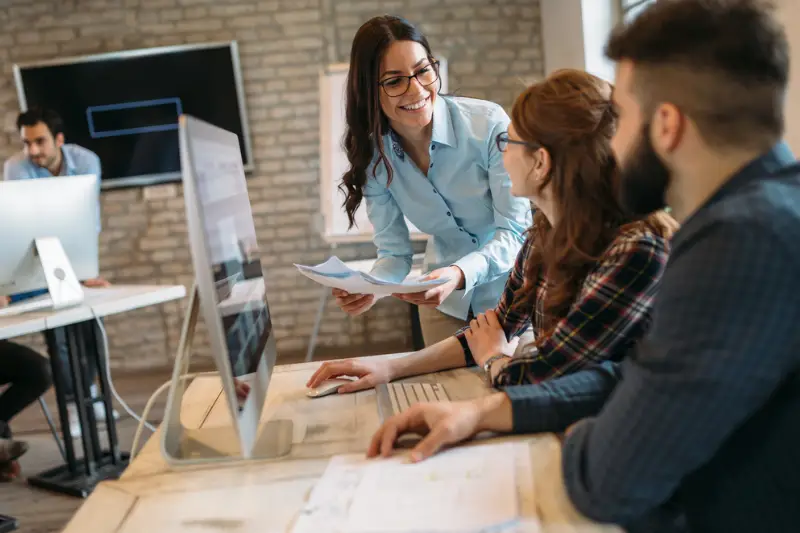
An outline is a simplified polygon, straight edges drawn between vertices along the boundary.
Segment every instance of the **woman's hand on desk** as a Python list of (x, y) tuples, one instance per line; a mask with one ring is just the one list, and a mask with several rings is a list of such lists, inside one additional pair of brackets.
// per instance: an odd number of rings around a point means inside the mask
[(6, 296), (0, 296), (0, 308), (2, 308), (8, 306), (10, 303), (10, 297)]
[(389, 456), (397, 439), (404, 434), (412, 433), (426, 435), (411, 452), (411, 461), (418, 462), (432, 456), (446, 446), (459, 443), (470, 438), (483, 431), (510, 432), (513, 426), (511, 403), (505, 393), (497, 393), (471, 401), (451, 403), (444, 402), (416, 404), (407, 410), (387, 420), (373, 437), (367, 453), (368, 457)]
[(464, 274), (460, 268), (456, 266), (451, 266), (432, 271), (426, 276), (421, 279), (426, 280), (436, 279), (444, 277), (450, 278), (449, 281), (437, 287), (422, 292), (406, 294), (395, 294), (394, 296), (404, 301), (417, 305), (431, 307), (438, 307), (455, 290), (463, 288), (465, 281)]
[(381, 383), (387, 383), (393, 379), (391, 361), (386, 359), (370, 360), (349, 359), (345, 360), (323, 362), (305, 385), (309, 388), (316, 388), (326, 380), (346, 376), (352, 376), (360, 378), (353, 382), (343, 385), (338, 389), (338, 393), (349, 393), (372, 388)]
[(339, 289), (332, 289), (332, 294), (336, 299), (337, 305), (350, 316), (356, 316), (365, 312), (373, 306), (376, 300), (374, 295), (366, 294), (351, 294), (346, 291)]
[(516, 338), (509, 342), (494, 310), (489, 310), (479, 315), (470, 322), (470, 328), (466, 331), (465, 336), (472, 355), (478, 366), (482, 367), (489, 358), (498, 355), (512, 356), (520, 339)]
[(251, 388), (249, 384), (234, 378), (234, 382), (235, 392), (238, 399), (242, 401), (246, 400), (250, 392)]

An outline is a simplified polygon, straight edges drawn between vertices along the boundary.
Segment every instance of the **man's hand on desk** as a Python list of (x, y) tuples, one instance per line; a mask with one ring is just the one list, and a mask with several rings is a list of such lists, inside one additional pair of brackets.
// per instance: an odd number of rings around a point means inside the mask
[(10, 304), (10, 297), (8, 296), (0, 296), (0, 308), (4, 308)]
[(421, 280), (428, 280), (446, 277), (450, 278), (449, 281), (437, 287), (422, 292), (406, 294), (396, 294), (392, 296), (415, 305), (431, 307), (438, 307), (455, 290), (464, 288), (465, 280), (463, 271), (458, 266), (451, 266), (434, 270)]
[(391, 418), (385, 422), (373, 437), (367, 453), (368, 457), (389, 456), (397, 439), (404, 434), (411, 433), (426, 435), (412, 451), (411, 456), (412, 461), (417, 462), (432, 456), (445, 446), (459, 443), (470, 438), (483, 431), (510, 432), (513, 426), (511, 402), (505, 393), (497, 393), (468, 402), (446, 403), (432, 403), (416, 404), (402, 413)]
[(324, 380), (345, 376), (352, 376), (360, 378), (352, 383), (344, 384), (338, 389), (337, 393), (349, 393), (372, 388), (381, 383), (387, 383), (393, 379), (391, 361), (386, 359), (370, 360), (362, 360), (350, 359), (346, 360), (324, 362), (311, 377), (305, 385), (309, 388), (317, 388)]
[(103, 278), (98, 277), (98, 278), (89, 279), (82, 282), (83, 285), (88, 288), (103, 288), (110, 287), (112, 284)]

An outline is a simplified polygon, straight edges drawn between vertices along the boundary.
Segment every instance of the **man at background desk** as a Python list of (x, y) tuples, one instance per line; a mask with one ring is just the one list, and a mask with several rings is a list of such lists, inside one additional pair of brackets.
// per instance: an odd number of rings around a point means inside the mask
[[(32, 179), (93, 174), (97, 176), (99, 185), (101, 176), (101, 166), (99, 157), (91, 151), (78, 145), (65, 143), (63, 119), (54, 110), (35, 107), (19, 114), (16, 124), (24, 148), (5, 162), (4, 169), (4, 180)], [(70, 403), (68, 407), (70, 422), (70, 431), (73, 437), (80, 436), (80, 427), (74, 403)], [(11, 296), (9, 303), (13, 303), (44, 294), (47, 290), (40, 290)], [(85, 287), (106, 287), (110, 285), (105, 279), (97, 278), (83, 281)], [(64, 366), (68, 369), (68, 354), (66, 346), (59, 346), (59, 354)], [(99, 420), (104, 420), (105, 414), (102, 402), (95, 404), (96, 415)], [(67, 397), (72, 395), (69, 383), (65, 383)], [(96, 369), (88, 368), (89, 375), (92, 379), (96, 374)], [(97, 396), (96, 386), (93, 385), (92, 395)], [(101, 228), (101, 222), (98, 215), (98, 234)]]
[(92, 174), (97, 175), (99, 184), (101, 173), (101, 164), (98, 156), (90, 150), (74, 144), (65, 144), (64, 127), (63, 120), (55, 111), (41, 108), (34, 108), (19, 114), (16, 123), (24, 148), (5, 162), (4, 169), (5, 180), (30, 179), (47, 177)]

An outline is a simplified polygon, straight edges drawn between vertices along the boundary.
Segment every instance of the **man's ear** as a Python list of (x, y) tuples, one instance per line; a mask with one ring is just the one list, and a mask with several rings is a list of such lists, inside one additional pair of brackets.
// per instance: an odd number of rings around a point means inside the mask
[(651, 129), (650, 133), (653, 145), (657, 152), (661, 154), (666, 154), (675, 150), (679, 144), (685, 131), (686, 121), (686, 117), (675, 104), (667, 103), (662, 103), (655, 110), (651, 124)]
[(58, 133), (55, 137), (55, 144), (57, 148), (61, 148), (64, 144), (65, 138), (63, 133)]

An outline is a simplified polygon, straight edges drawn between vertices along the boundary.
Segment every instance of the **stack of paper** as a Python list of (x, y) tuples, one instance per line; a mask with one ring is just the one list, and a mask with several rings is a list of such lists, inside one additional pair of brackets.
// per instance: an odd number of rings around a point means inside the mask
[(412, 464), (403, 457), (367, 460), (363, 455), (346, 455), (333, 457), (325, 473), (315, 487), (293, 529), (293, 533), (462, 533), (526, 531), (538, 531), (538, 523), (521, 523), (515, 471), (517, 455), (528, 452), (525, 445), (507, 443), (495, 445), (452, 449), (420, 463)]
[(449, 281), (449, 278), (440, 278), (422, 281), (418, 279), (412, 279), (397, 283), (380, 279), (367, 273), (357, 271), (350, 268), (335, 256), (323, 263), (315, 266), (309, 266), (294, 264), (300, 273), (324, 286), (345, 290), (354, 294), (372, 294), (382, 296), (394, 294), (404, 294), (420, 292), (439, 286)]

